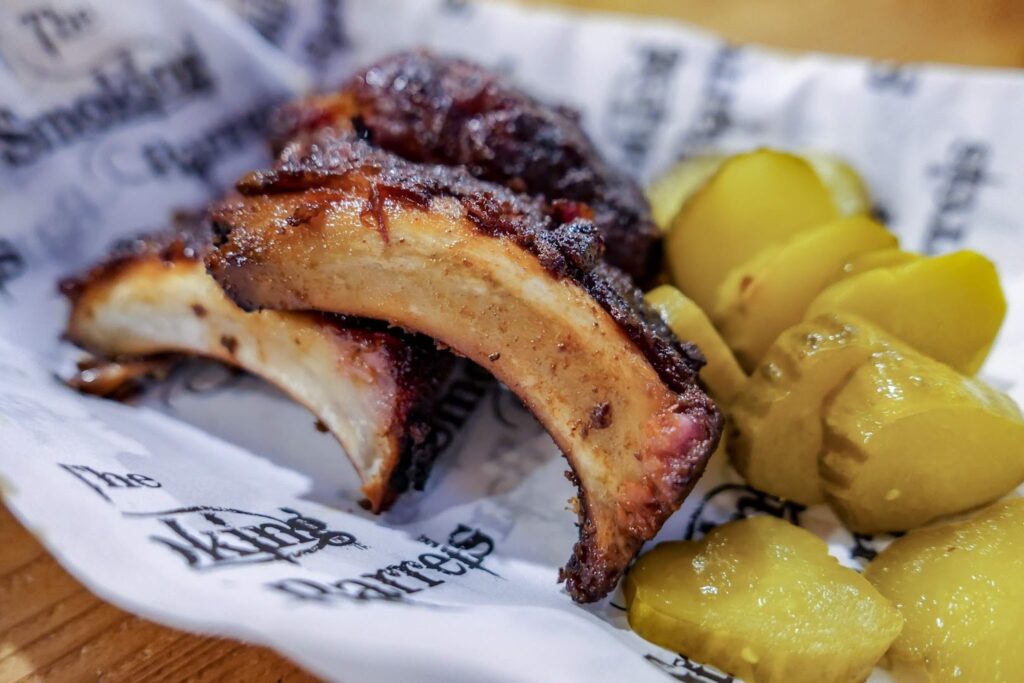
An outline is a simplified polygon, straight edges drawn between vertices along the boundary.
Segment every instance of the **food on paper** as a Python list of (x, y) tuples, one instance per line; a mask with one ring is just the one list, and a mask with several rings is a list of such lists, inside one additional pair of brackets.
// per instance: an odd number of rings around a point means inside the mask
[(975, 374), (987, 356), (1005, 316), (1006, 303), (996, 270), (990, 260), (975, 252), (966, 250), (935, 257), (913, 260), (902, 265), (874, 269), (836, 283), (821, 293), (808, 308), (809, 318), (824, 312), (844, 312), (861, 316), (927, 355), (945, 363), (966, 374)]
[[(1019, 411), (1007, 397), (957, 374), (976, 372), (987, 355), (1005, 315), (1005, 300), (992, 262), (969, 250), (927, 259), (899, 250), (894, 235), (865, 215), (835, 218), (867, 203), (863, 185), (850, 168), (766, 150), (725, 158), (717, 167), (707, 158), (681, 163), (653, 191), (662, 216), (674, 200), (681, 203), (666, 242), (670, 272), (682, 291), (709, 313), (719, 333), (743, 368), (754, 371), (730, 407), (733, 428), (728, 448), (734, 465), (753, 486), (788, 500), (810, 505), (827, 499), (852, 530), (863, 532), (912, 528), (937, 517), (988, 502), (1014, 488), (1022, 480)], [(979, 454), (982, 471), (963, 487), (954, 485), (962, 477), (953, 461), (967, 453)], [(712, 355), (726, 357), (719, 345)]]
[(674, 284), (706, 311), (714, 310), (718, 290), (730, 271), (770, 245), (784, 241), (804, 230), (835, 220), (840, 215), (828, 189), (811, 166), (802, 158), (782, 152), (763, 149), (729, 158), (705, 184), (684, 203), (667, 234), (665, 246), (670, 274)]
[[(140, 240), (65, 289), (73, 301), (69, 338), (120, 366), (107, 378), (157, 372), (159, 354), (186, 353), (218, 358), (269, 379), (313, 410), (350, 453), (373, 511), (380, 511), (423, 472), (424, 409), (444, 374), (447, 357), (432, 349), (425, 336), (475, 361), (509, 386), (546, 427), (570, 463), (579, 494), (580, 536), (561, 577), (574, 600), (589, 603), (609, 593), (641, 547), (687, 497), (719, 442), (723, 418), (698, 381), (732, 409), (735, 425), (728, 452), (737, 469), (757, 488), (804, 505), (827, 500), (852, 530), (866, 532), (909, 528), (990, 501), (1024, 480), (1020, 413), (1009, 399), (942, 364), (973, 373), (982, 364), (1006, 310), (992, 264), (972, 251), (927, 259), (899, 250), (894, 236), (866, 215), (869, 194), (853, 169), (832, 157), (763, 149), (730, 157), (700, 157), (683, 162), (650, 190), (654, 213), (629, 175), (602, 159), (569, 109), (542, 104), (474, 63), (415, 52), (393, 55), (356, 74), (336, 92), (306, 98), (281, 110), (272, 125), (273, 168), (248, 174), (211, 210), (214, 244), (193, 234)], [(778, 658), (751, 634), (734, 667), (771, 681), (790, 668), (843, 680), (862, 676), (884, 646), (884, 628), (846, 642), (839, 658), (805, 642)], [(659, 223), (668, 227), (664, 248), (673, 282), (644, 295), (635, 285), (656, 282), (661, 251)], [(811, 548), (786, 530), (758, 520), (771, 548)], [(967, 451), (983, 471), (958, 487), (955, 461)], [(632, 612), (657, 610), (633, 585)], [(746, 538), (726, 525), (715, 534)]]
[(781, 243), (769, 246), (731, 271), (719, 289), (712, 317), (721, 333), (745, 369), (752, 370), (782, 331), (804, 319), (808, 307), (820, 292), (843, 277), (845, 266), (858, 255), (897, 246), (897, 238), (883, 226), (864, 215), (856, 215), (809, 229)]
[(914, 531), (892, 543), (873, 560), (865, 571), (865, 577), (900, 610), (905, 620), (904, 628), (890, 649), (884, 663), (904, 680), (928, 680), (938, 683), (962, 681), (1017, 681), (1024, 670), (1024, 498), (995, 504), (968, 520)]
[[(654, 220), (658, 225), (667, 230), (687, 199), (692, 195), (710, 178), (729, 157), (716, 154), (703, 154), (682, 160), (654, 182), (647, 190)], [(841, 215), (846, 216), (867, 213), (871, 210), (870, 197), (864, 182), (852, 167), (840, 158), (827, 154), (813, 152), (802, 154), (803, 159), (808, 162), (831, 193), (832, 200)]]
[(706, 662), (752, 683), (840, 681), (862, 681), (899, 633), (903, 620), (896, 608), (857, 572), (839, 565), (828, 553), (828, 546), (812, 533), (774, 517), (761, 516), (728, 523), (712, 530), (702, 540), (664, 543), (640, 558), (624, 580), (630, 626), (645, 639), (701, 662)]
[[(580, 540), (561, 576), (574, 600), (593, 601), (610, 592), (641, 545), (653, 536), (698, 480), (720, 437), (722, 415), (696, 382), (703, 359), (698, 349), (677, 339), (630, 279), (656, 281), (660, 237), (641, 189), (626, 174), (603, 161), (569, 109), (542, 104), (473, 63), (418, 52), (393, 55), (357, 74), (334, 93), (311, 97), (284, 108), (272, 124), (271, 143), (280, 155), (273, 169), (251, 173), (213, 209), (214, 250), (141, 244), (147, 258), (115, 259), (69, 289), (75, 304), (70, 330), (75, 341), (109, 357), (179, 351), (215, 357), (248, 369), (280, 385), (316, 411), (350, 451), (375, 510), (387, 506), (397, 490), (390, 476), (405, 476), (406, 443), (423, 435), (406, 418), (405, 385), (419, 377), (411, 336), (379, 332), (387, 348), (368, 348), (351, 315), (425, 334), (490, 370), (519, 394), (568, 456), (579, 491)], [(293, 347), (296, 333), (310, 336), (309, 349)], [(371, 376), (379, 364), (379, 378), (358, 386), (367, 367)], [(340, 346), (344, 363), (330, 356)]]
[(412, 163), (366, 142), (354, 127), (346, 132), (337, 124), (304, 134), (285, 147), (273, 169), (249, 174), (238, 183), (238, 194), (222, 201), (211, 211), (219, 246), (206, 258), (210, 271), (235, 301), (247, 309), (316, 310), (375, 318), (428, 335), (484, 366), (517, 393), (544, 425), (567, 456), (580, 489), (580, 540), (562, 574), (571, 595), (579, 601), (597, 600), (612, 589), (633, 556), (680, 504), (697, 480), (718, 440), (722, 420), (716, 407), (697, 385), (700, 358), (677, 340), (624, 274), (601, 261), (602, 243), (594, 223), (547, 203), (476, 179), (459, 168)]
[(696, 344), (705, 357), (706, 364), (700, 371), (700, 377), (715, 400), (725, 405), (730, 404), (746, 380), (746, 376), (730, 350), (703, 311), (693, 302), (671, 285), (662, 285), (647, 293), (645, 297), (647, 303), (657, 310), (670, 328), (679, 339), (684, 339)]
[(863, 534), (916, 528), (939, 517), (972, 509), (1005, 495), (1024, 482), (1024, 418), (1010, 397), (900, 344), (892, 344), (856, 370), (837, 392), (824, 414), (826, 438), (819, 462), (820, 478), (827, 501), (850, 529)]
[(892, 247), (860, 254), (853, 257), (844, 267), (844, 277), (852, 277), (876, 269), (903, 265), (924, 258), (919, 254), (901, 249), (896, 247)]
[(872, 209), (870, 195), (862, 178), (850, 164), (834, 155), (817, 152), (805, 152), (801, 155), (808, 161), (831, 193), (833, 202), (841, 215), (850, 216), (869, 213)]
[(679, 162), (652, 184), (647, 190), (647, 196), (649, 200), (654, 221), (664, 230), (668, 230), (685, 201), (715, 174), (726, 158), (720, 155), (702, 155), (685, 159)]
[[(967, 510), (1004, 495), (1024, 481), (1024, 422), (1017, 407), (1009, 397), (918, 352), (855, 316), (831, 315), (801, 323), (781, 335), (731, 406), (730, 456), (738, 471), (757, 489), (807, 505), (827, 501), (851, 530), (863, 533), (903, 530), (919, 526), (941, 516)], [(971, 477), (962, 475), (966, 457), (971, 464)]]
[(429, 408), (452, 363), (449, 354), (435, 350), (430, 340), (387, 330), (379, 324), (320, 314), (266, 311), (248, 314), (233, 304), (207, 274), (201, 258), (210, 245), (208, 231), (202, 223), (186, 223), (166, 232), (126, 243), (81, 277), (65, 281), (63, 289), (72, 303), (66, 337), (100, 357), (128, 362), (132, 367), (157, 354), (188, 354), (209, 357), (246, 370), (274, 384), (311, 411), (340, 442), (359, 475), (370, 509), (377, 512), (388, 506), (398, 493), (412, 484), (421, 485), (429, 467), (431, 450), (423, 446), (430, 432)]
[(352, 76), (338, 93), (306, 99), (285, 109), (278, 123), (279, 144), (297, 133), (336, 123), (345, 126), (356, 119), (362, 133), (377, 147), (414, 162), (460, 166), (477, 178), (504, 185), (514, 192), (542, 196), (558, 204), (567, 221), (578, 212), (596, 226), (606, 245), (605, 259), (642, 284), (650, 284), (659, 272), (660, 233), (641, 188), (625, 171), (608, 164), (582, 129), (577, 114), (567, 107), (545, 105), (485, 68), (468, 61), (421, 52), (395, 53)]
[(812, 321), (800, 323), (780, 335), (730, 407), (730, 425), (729, 454), (736, 469), (754, 487), (785, 499), (808, 505), (824, 501), (817, 471), (818, 457), (824, 445), (823, 415), (828, 397), (839, 388), (856, 368), (868, 360), (879, 344), (878, 333), (853, 317), (821, 316)]

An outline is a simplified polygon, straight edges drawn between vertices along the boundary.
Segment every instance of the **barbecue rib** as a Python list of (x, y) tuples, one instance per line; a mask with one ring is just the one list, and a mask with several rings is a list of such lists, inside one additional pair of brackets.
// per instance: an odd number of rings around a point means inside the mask
[(500, 184), (519, 192), (586, 203), (607, 245), (606, 259), (645, 285), (660, 271), (659, 233), (642, 190), (632, 178), (606, 163), (579, 124), (578, 115), (567, 108), (544, 105), (477, 64), (422, 52), (395, 54), (353, 76), (338, 93), (313, 97), (284, 107), (276, 119), (278, 148), (299, 133), (341, 121), (355, 120), (359, 133), (375, 146), (416, 162), (464, 166), (475, 177)]
[(603, 243), (585, 208), (570, 201), (542, 202), (478, 180), (461, 169), (411, 163), (359, 140), (359, 131), (342, 126), (312, 130), (286, 146), (273, 170), (250, 174), (237, 184), (239, 194), (226, 198), (211, 211), (219, 246), (207, 256), (208, 269), (242, 308), (318, 310), (376, 318), (429, 335), (485, 367), (511, 388), (544, 424), (569, 461), (579, 491), (580, 539), (562, 575), (574, 600), (598, 600), (612, 589), (634, 555), (680, 504), (701, 474), (720, 434), (721, 419), (717, 408), (696, 384), (696, 373), (703, 361), (696, 348), (678, 343), (623, 273), (601, 262)]
[(352, 321), (331, 315), (281, 312), (246, 313), (234, 305), (206, 272), (201, 256), (209, 244), (209, 234), (193, 226), (121, 245), (110, 258), (81, 277), (61, 283), (72, 304), (66, 337), (80, 346), (105, 358), (138, 357), (169, 353), (183, 353), (209, 357), (242, 368), (269, 381), (310, 409), (342, 445), (359, 474), (370, 509), (378, 513), (411, 483), (420, 485), (432, 454), (425, 443), (430, 427), (422, 412), (451, 366), (451, 355), (437, 351), (430, 340), (385, 331), (380, 323)]

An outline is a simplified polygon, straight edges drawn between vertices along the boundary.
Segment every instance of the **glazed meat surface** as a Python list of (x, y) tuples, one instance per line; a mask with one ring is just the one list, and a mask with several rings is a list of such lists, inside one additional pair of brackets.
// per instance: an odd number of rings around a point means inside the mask
[(651, 311), (625, 275), (603, 262), (604, 240), (581, 206), (569, 200), (544, 201), (478, 179), (462, 168), (413, 163), (369, 144), (359, 126), (338, 121), (332, 126), (319, 125), (286, 145), (274, 169), (248, 174), (212, 212), (218, 247), (206, 257), (210, 272), (234, 301), (245, 309), (315, 310), (380, 319), (430, 336), (488, 369), (517, 394), (545, 426), (567, 458), (579, 490), (580, 536), (562, 576), (573, 599), (585, 602), (600, 599), (612, 589), (634, 555), (678, 507), (698, 479), (719, 438), (722, 417), (695, 381), (703, 359), (695, 348), (679, 343)]
[(377, 147), (416, 162), (464, 166), (471, 175), (532, 195), (581, 203), (605, 240), (607, 260), (644, 285), (660, 269), (659, 231), (653, 221), (647, 201), (636, 182), (604, 161), (581, 127), (576, 114), (568, 108), (545, 105), (480, 66), (466, 61), (419, 52), (395, 54), (354, 75), (338, 93), (310, 98), (285, 108), (278, 119), (278, 145), (290, 139), (296, 132), (343, 120), (354, 120), (359, 134)]
[(433, 453), (427, 444), (430, 427), (428, 405), (453, 364), (451, 355), (437, 350), (429, 339), (386, 330), (379, 322), (350, 320), (334, 315), (269, 311), (247, 314), (230, 301), (206, 271), (202, 258), (209, 245), (209, 231), (199, 223), (187, 223), (167, 232), (123, 243), (107, 260), (79, 278), (64, 281), (62, 288), (72, 303), (66, 337), (101, 358), (123, 360), (112, 367), (129, 379), (133, 368), (147, 369), (147, 359), (155, 354), (180, 353), (212, 358), (246, 370), (274, 384), (309, 409), (340, 442), (359, 475), (369, 508), (378, 513), (411, 484), (421, 485)]

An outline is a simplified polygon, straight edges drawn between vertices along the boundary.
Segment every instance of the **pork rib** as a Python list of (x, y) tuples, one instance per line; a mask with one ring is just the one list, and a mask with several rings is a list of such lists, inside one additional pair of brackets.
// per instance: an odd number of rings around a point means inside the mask
[(61, 287), (72, 302), (66, 337), (79, 346), (107, 358), (134, 358), (169, 353), (182, 353), (212, 358), (248, 371), (272, 383), (311, 410), (341, 444), (358, 473), (370, 509), (378, 513), (414, 480), (429, 466), (430, 452), (425, 446), (430, 427), (424, 411), (451, 366), (451, 355), (437, 351), (429, 340), (384, 330), (376, 321), (355, 321), (332, 315), (267, 311), (248, 314), (232, 303), (207, 273), (201, 257), (209, 244), (208, 237), (194, 226), (122, 244), (109, 259), (78, 278), (66, 280)]
[(638, 281), (646, 284), (660, 269), (659, 233), (642, 190), (631, 177), (607, 163), (580, 126), (577, 113), (567, 108), (543, 104), (477, 64), (420, 51), (394, 54), (352, 76), (337, 93), (317, 96), (284, 107), (277, 118), (277, 143), (280, 148), (298, 132), (353, 119), (362, 135), (375, 146), (416, 162), (464, 166), (474, 177), (504, 185), (517, 192), (585, 203), (607, 244), (606, 259)]
[(720, 436), (721, 418), (715, 405), (696, 384), (696, 373), (703, 360), (693, 347), (679, 343), (647, 308), (626, 276), (601, 261), (603, 243), (593, 223), (579, 217), (584, 210), (564, 201), (548, 204), (478, 180), (458, 168), (416, 164), (370, 146), (351, 130), (322, 128), (286, 146), (274, 170), (253, 173), (238, 182), (238, 194), (225, 199), (211, 211), (219, 246), (206, 258), (210, 271), (237, 303), (247, 309), (319, 310), (381, 319), (430, 336), (485, 367), (511, 388), (542, 422), (566, 456), (579, 489), (580, 538), (562, 575), (574, 600), (598, 600), (613, 588), (634, 555), (680, 504), (699, 477)]

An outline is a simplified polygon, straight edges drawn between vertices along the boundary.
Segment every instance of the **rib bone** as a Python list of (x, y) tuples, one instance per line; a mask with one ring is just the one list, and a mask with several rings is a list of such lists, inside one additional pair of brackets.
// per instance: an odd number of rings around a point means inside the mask
[(410, 163), (370, 146), (347, 131), (324, 128), (288, 145), (274, 170), (252, 174), (238, 183), (240, 194), (225, 199), (212, 213), (220, 243), (206, 260), (211, 272), (235, 301), (248, 309), (319, 310), (381, 319), (430, 336), (485, 367), (515, 392), (542, 422), (566, 456), (579, 489), (580, 539), (562, 574), (572, 597), (591, 602), (609, 593), (637, 551), (680, 504), (699, 477), (720, 436), (721, 420), (717, 409), (695, 382), (702, 359), (692, 347), (681, 345), (643, 305), (640, 294), (622, 274), (601, 262), (602, 244), (595, 227), (569, 205), (543, 203), (478, 180), (455, 168)]

